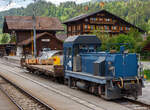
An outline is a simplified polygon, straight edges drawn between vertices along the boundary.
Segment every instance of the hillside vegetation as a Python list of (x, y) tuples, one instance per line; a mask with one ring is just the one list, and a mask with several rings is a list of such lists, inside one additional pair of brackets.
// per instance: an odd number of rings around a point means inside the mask
[[(2, 28), (3, 21), (3, 17), (6, 16), (10, 15), (15, 16), (15, 15), (24, 16), (32, 16), (32, 11), (35, 6), (37, 10), (36, 14), (37, 16), (41, 16), (58, 17), (62, 22), (68, 19), (81, 14), (86, 13), (95, 12), (93, 11), (101, 10), (102, 8), (100, 5), (100, 3), (102, 0), (92, 0), (92, 1), (87, 3), (81, 4), (77, 4), (74, 2), (66, 2), (62, 3), (58, 6), (49, 2), (49, 3), (42, 1), (40, 1), (35, 4), (31, 4), (26, 7), (28, 8), (24, 8), (12, 9), (8, 11), (0, 12), (0, 28)], [(105, 4), (103, 8), (111, 12), (131, 23), (147, 31), (148, 32), (150, 32), (150, 10), (149, 5), (150, 7), (150, 1), (148, 0), (103, 0), (104, 1)]]

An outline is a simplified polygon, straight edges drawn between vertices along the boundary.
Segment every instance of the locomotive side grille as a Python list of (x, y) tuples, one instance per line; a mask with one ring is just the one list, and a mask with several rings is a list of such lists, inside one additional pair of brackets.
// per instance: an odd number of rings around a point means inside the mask
[(100, 57), (98, 60), (93, 63), (94, 69), (94, 75), (106, 76), (105, 75), (105, 57)]
[(77, 72), (81, 72), (81, 65), (82, 67), (81, 62), (81, 56), (77, 56), (79, 55), (75, 56), (74, 55), (73, 62), (73, 71)]

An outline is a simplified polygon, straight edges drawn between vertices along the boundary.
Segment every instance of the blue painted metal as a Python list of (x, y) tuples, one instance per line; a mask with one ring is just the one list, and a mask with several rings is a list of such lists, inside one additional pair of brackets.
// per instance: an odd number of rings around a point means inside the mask
[[(106, 80), (99, 78), (98, 79), (94, 77), (91, 77), (94, 76), (94, 62), (98, 60), (101, 57), (105, 57), (105, 61), (104, 65), (105, 65), (104, 76), (107, 78), (110, 77), (117, 78), (121, 77), (125, 78), (129, 78), (134, 77), (138, 75), (138, 62), (136, 54), (132, 53), (125, 54), (124, 51), (124, 47), (121, 47), (119, 53), (112, 53), (114, 54), (107, 52), (97, 52), (94, 50), (95, 46), (100, 46), (101, 44), (101, 42), (95, 37), (97, 36), (74, 36), (76, 37), (68, 38), (64, 43), (64, 66), (66, 71), (71, 71), (73, 72), (66, 72), (65, 75), (66, 78), (72, 77), (77, 78), (84, 80), (91, 81), (89, 82), (102, 83), (100, 84), (106, 83)], [(81, 63), (82, 61), (81, 67), (82, 65), (81, 73), (88, 74), (86, 75), (82, 75), (78, 74), (75, 72), (73, 70), (73, 59), (75, 55), (75, 47), (78, 47), (78, 54), (81, 58)], [(70, 48), (71, 50), (68, 56), (68, 51)], [(99, 73), (98, 76), (101, 77), (102, 73)], [(85, 42), (85, 41), (89, 41), (90, 42)], [(104, 69), (104, 68), (100, 68), (100, 69)], [(89, 76), (87, 75), (91, 75), (92, 76)], [(82, 48), (79, 47), (82, 46)], [(93, 41), (91, 40), (94, 39)], [(81, 40), (83, 41), (80, 41)]]
[[(80, 74), (78, 72), (74, 72), (68, 71), (66, 73), (65, 71), (65, 76), (66, 78), (71, 77), (84, 80), (97, 83), (100, 84), (106, 84), (106, 82), (108, 79), (100, 77), (98, 78), (92, 76), (88, 76), (86, 73)], [(84, 74), (84, 75), (83, 76), (83, 74)]]
[(120, 53), (123, 53), (125, 49), (125, 47), (124, 46), (120, 46)]
[(116, 73), (115, 77), (134, 77), (138, 75), (138, 70), (137, 72), (138, 68), (138, 62), (136, 54), (125, 54), (123, 55), (117, 55), (115, 60), (115, 64), (114, 64), (116, 68), (115, 71), (115, 75)]
[[(114, 76), (115, 78), (124, 77), (122, 78), (129, 77), (134, 77), (138, 75), (138, 62), (136, 54), (132, 54), (131, 53), (127, 54), (109, 54), (106, 59), (106, 67), (109, 68), (108, 63), (108, 62), (112, 62), (112, 66), (116, 67), (115, 68), (115, 76)], [(108, 77), (110, 75), (113, 76), (113, 74), (110, 74), (109, 70), (107, 68), (106, 73)]]

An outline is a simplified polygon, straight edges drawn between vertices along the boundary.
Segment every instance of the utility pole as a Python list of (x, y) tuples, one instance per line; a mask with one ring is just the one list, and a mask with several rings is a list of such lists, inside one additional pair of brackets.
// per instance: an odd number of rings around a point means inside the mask
[[(32, 15), (33, 23), (33, 31), (34, 39), (33, 37), (34, 43), (34, 56), (36, 59), (37, 55), (36, 44), (36, 7), (34, 5), (33, 12), (33, 17)], [(36, 1), (37, 0), (34, 0), (34, 4)]]

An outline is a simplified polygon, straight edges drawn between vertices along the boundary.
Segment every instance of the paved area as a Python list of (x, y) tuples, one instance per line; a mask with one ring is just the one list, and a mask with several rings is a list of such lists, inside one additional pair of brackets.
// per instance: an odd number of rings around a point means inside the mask
[(11, 103), (11, 101), (0, 89), (0, 110), (20, 110), (16, 107), (15, 103), (14, 105), (12, 101)]
[(143, 66), (143, 69), (150, 69), (150, 62), (143, 62), (145, 61), (141, 62)]
[(142, 96), (139, 97), (138, 100), (145, 103), (150, 104), (150, 82), (145, 82), (145, 89), (144, 87), (142, 92), (143, 92)]

